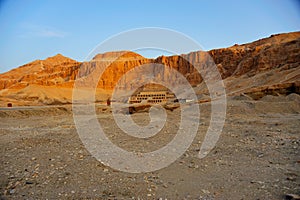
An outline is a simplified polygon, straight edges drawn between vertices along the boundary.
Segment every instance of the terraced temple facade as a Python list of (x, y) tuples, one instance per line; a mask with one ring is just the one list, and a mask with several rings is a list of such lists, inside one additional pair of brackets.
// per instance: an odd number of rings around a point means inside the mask
[(169, 101), (175, 100), (175, 96), (174, 94), (167, 91), (142, 91), (137, 94), (133, 95), (129, 98), (129, 102), (130, 104), (137, 103), (143, 103), (158, 104), (165, 103)]

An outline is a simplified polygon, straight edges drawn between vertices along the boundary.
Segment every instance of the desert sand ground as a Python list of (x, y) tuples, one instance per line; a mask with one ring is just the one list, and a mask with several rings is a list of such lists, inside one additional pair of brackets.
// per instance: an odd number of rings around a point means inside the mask
[[(225, 126), (216, 146), (204, 159), (199, 159), (198, 155), (203, 137), (208, 127), (210, 116), (210, 103), (200, 103), (201, 115), (200, 126), (196, 138), (185, 154), (169, 166), (155, 172), (134, 174), (117, 171), (102, 164), (90, 155), (83, 145), (78, 135), (74, 124), (71, 105), (4, 109), (0, 109), (0, 138), (1, 158), (0, 185), (1, 199), (246, 199), (284, 199), (286, 194), (300, 194), (300, 97), (294, 94), (284, 97), (265, 96), (260, 100), (256, 101), (242, 97), (228, 97), (227, 112)], [(169, 142), (176, 132), (181, 109), (167, 111), (168, 119), (163, 130), (151, 139), (135, 139), (124, 134), (113, 121), (113, 117), (108, 106), (104, 105), (96, 105), (97, 116), (108, 137), (117, 145), (127, 150), (147, 152), (160, 148)], [(133, 119), (139, 124), (146, 124), (150, 121), (148, 113), (143, 112), (132, 114)]]

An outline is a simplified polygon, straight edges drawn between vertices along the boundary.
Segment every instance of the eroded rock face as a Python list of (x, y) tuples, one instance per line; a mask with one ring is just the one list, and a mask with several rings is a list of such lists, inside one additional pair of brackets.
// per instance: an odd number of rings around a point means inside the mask
[(218, 49), (209, 51), (209, 53), (213, 58), (217, 66), (219, 67), (224, 79), (231, 76), (240, 76), (244, 74), (251, 76), (264, 71), (276, 68), (284, 68), (282, 69), (298, 67), (300, 63), (300, 32), (296, 32), (294, 33), (283, 34), (273, 35), (268, 38), (262, 39), (252, 43), (241, 45), (235, 45), (231, 47), (222, 49)]
[[(5, 89), (21, 89), (31, 85), (52, 86), (68, 88), (72, 88), (76, 77), (86, 81), (82, 82), (88, 86), (95, 84), (98, 88), (102, 88), (106, 90), (112, 90), (121, 77), (125, 76), (124, 82), (119, 83), (125, 89), (131, 89), (139, 82), (144, 80), (143, 76), (128, 75), (126, 73), (133, 69), (143, 65), (156, 65), (150, 73), (165, 81), (180, 84), (176, 82), (176, 77), (172, 77), (169, 70), (163, 67), (162, 65), (168, 66), (179, 71), (194, 87), (202, 82), (202, 77), (192, 64), (196, 65), (204, 71), (204, 74), (211, 69), (213, 64), (216, 65), (223, 79), (229, 80), (227, 87), (231, 90), (244, 88), (243, 84), (235, 84), (236, 80), (243, 78), (255, 77), (257, 82), (248, 92), (258, 90), (269, 84), (273, 85), (282, 91), (286, 83), (294, 82), (300, 79), (300, 32), (293, 32), (295, 33), (279, 34), (247, 44), (241, 45), (237, 45), (227, 48), (213, 50), (206, 52), (199, 51), (190, 53), (185, 55), (161, 56), (155, 59), (151, 59), (145, 58), (136, 53), (127, 51), (111, 52), (96, 55), (91, 61), (81, 63), (63, 56), (59, 54), (44, 60), (37, 60), (5, 73), (0, 74), (0, 90)], [(270, 82), (262, 81), (268, 79), (267, 74), (263, 76), (256, 76), (270, 71), (272, 78)], [(295, 91), (300, 91), (297, 83)], [(276, 78), (276, 73), (282, 75)], [(281, 73), (286, 71), (290, 73)]]
[(20, 89), (32, 84), (39, 85), (47, 86), (58, 85), (68, 82), (75, 79), (78, 69), (81, 63), (66, 57), (65, 57), (60, 54), (55, 55), (57, 56), (50, 57), (44, 60), (37, 60), (5, 73), (0, 75), (0, 89)]
[[(170, 76), (170, 71), (160, 65), (168, 66), (175, 69), (179, 72), (184, 75), (191, 85), (195, 86), (202, 82), (202, 78), (193, 65), (197, 65), (203, 71), (210, 70), (215, 63), (223, 79), (230, 77), (239, 77), (243, 75), (253, 76), (259, 73), (274, 69), (279, 69), (284, 70), (298, 67), (300, 63), (300, 32), (284, 34), (275, 35), (265, 39), (262, 39), (252, 43), (241, 45), (235, 45), (228, 48), (213, 50), (206, 52), (199, 51), (180, 56), (176, 55), (172, 56), (161, 56), (155, 59), (147, 59), (135, 53), (129, 52), (111, 52), (97, 55), (92, 62), (85, 63), (87, 68), (95, 68), (100, 69), (106, 66), (109, 66), (106, 71), (102, 74), (101, 78), (98, 82), (98, 87), (109, 90), (113, 89), (119, 79), (127, 72), (137, 67), (142, 65), (154, 63), (156, 69), (151, 72), (153, 75), (158, 76), (164, 81), (176, 83), (176, 78)], [(125, 76), (127, 80), (143, 81), (142, 77)], [(129, 81), (122, 84), (125, 89), (131, 89), (134, 83)], [(100, 75), (99, 70), (94, 75), (93, 80), (97, 79)], [(212, 58), (207, 58), (209, 54)], [(108, 63), (110, 60), (112, 63)], [(122, 53), (123, 55), (119, 57)]]
[(277, 84), (269, 86), (263, 86), (251, 89), (244, 94), (251, 96), (253, 98), (251, 99), (257, 100), (267, 95), (278, 96), (282, 96), (280, 95), (286, 96), (293, 93), (300, 94), (300, 81), (295, 81), (297, 82), (289, 83), (285, 83)]

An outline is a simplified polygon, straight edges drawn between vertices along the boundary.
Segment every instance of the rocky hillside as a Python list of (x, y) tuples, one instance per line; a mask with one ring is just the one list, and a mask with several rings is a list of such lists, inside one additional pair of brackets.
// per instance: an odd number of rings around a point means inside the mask
[[(47, 87), (63, 88), (67, 88), (71, 89), (76, 78), (87, 79), (86, 84), (88, 85), (93, 82), (98, 82), (98, 88), (106, 91), (110, 91), (114, 88), (117, 81), (127, 72), (132, 69), (145, 64), (162, 64), (174, 68), (184, 75), (193, 86), (198, 88), (200, 93), (205, 93), (205, 87), (202, 82), (202, 78), (188, 60), (205, 67), (208, 70), (210, 65), (204, 57), (204, 52), (200, 51), (190, 53), (185, 55), (161, 56), (155, 59), (147, 59), (133, 52), (121, 51), (119, 52), (110, 52), (96, 55), (91, 61), (82, 63), (63, 56), (59, 54), (44, 60), (37, 60), (2, 74), (0, 74), (0, 96), (2, 99), (7, 98), (20, 98), (19, 94), (26, 96), (23, 91), (29, 91), (24, 89), (33, 85), (35, 87), (42, 86), (45, 92)], [(228, 94), (255, 94), (255, 98), (260, 98), (265, 93), (277, 95), (294, 92), (299, 93), (300, 67), (300, 32), (292, 32), (294, 33), (278, 34), (251, 43), (240, 45), (235, 45), (231, 47), (208, 51), (208, 53), (213, 59), (225, 81), (226, 87)], [(169, 81), (174, 79), (168, 71), (157, 65), (154, 70), (153, 74), (161, 77), (162, 80)], [(128, 81), (122, 86), (126, 89), (131, 89), (143, 77), (137, 77), (130, 75), (124, 79), (134, 81)], [(106, 69), (99, 80), (99, 74), (105, 67)], [(43, 95), (47, 97), (47, 92)]]
[(49, 86), (58, 85), (75, 79), (78, 68), (81, 63), (66, 57), (60, 54), (48, 58), (44, 60), (37, 60), (29, 63), (0, 75), (0, 89), (20, 89), (28, 86), (32, 84), (38, 85)]
[(222, 71), (223, 77), (224, 78), (231, 76), (239, 76), (247, 73), (249, 76), (253, 76), (263, 71), (272, 69), (279, 68), (285, 69), (298, 67), (300, 63), (300, 32), (296, 32), (292, 33), (282, 34), (273, 35), (268, 38), (262, 39), (248, 44), (240, 45), (235, 45), (231, 47), (222, 49), (218, 49), (209, 51), (215, 62)]

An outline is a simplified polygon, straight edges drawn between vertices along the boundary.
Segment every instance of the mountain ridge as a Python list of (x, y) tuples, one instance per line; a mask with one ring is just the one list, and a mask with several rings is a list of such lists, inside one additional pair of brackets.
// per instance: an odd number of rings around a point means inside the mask
[[(257, 88), (263, 88), (268, 85), (278, 85), (280, 83), (295, 82), (297, 87), (300, 76), (299, 68), (300, 64), (300, 32), (294, 32), (272, 35), (267, 38), (260, 39), (253, 42), (239, 45), (234, 45), (227, 48), (214, 49), (206, 52), (200, 51), (191, 52), (187, 54), (167, 56), (162, 56), (152, 59), (146, 58), (134, 52), (128, 51), (121, 51), (107, 52), (95, 55), (91, 61), (83, 62), (79, 62), (59, 54), (53, 56), (42, 60), (36, 60), (4, 73), (0, 74), (0, 98), (13, 97), (18, 100), (18, 95), (25, 88), (31, 85), (49, 86), (58, 88), (72, 88), (76, 78), (85, 78), (91, 81), (86, 84), (97, 81), (98, 83), (97, 88), (109, 91), (113, 90), (115, 85), (119, 79), (129, 71), (142, 65), (149, 64), (158, 64), (168, 66), (175, 69), (185, 76), (192, 86), (201, 88), (205, 91), (203, 84), (202, 77), (191, 63), (202, 65), (209, 68), (203, 59), (204, 54), (209, 54), (214, 61), (222, 77), (226, 84), (226, 89), (233, 93), (240, 87), (244, 87), (242, 81), (246, 82), (252, 78), (257, 78), (257, 84), (252, 83), (250, 89)], [(171, 82), (170, 73), (156, 66), (154, 74), (160, 74), (162, 80)], [(135, 80), (129, 83), (124, 83), (124, 88), (129, 89), (133, 88), (136, 80), (143, 81), (138, 77), (125, 77), (129, 80)], [(105, 67), (106, 69), (99, 80), (99, 72)], [(260, 75), (269, 73), (269, 77), (263, 79)], [(241, 82), (239, 86), (235, 82)]]

